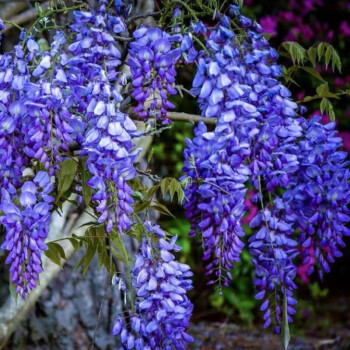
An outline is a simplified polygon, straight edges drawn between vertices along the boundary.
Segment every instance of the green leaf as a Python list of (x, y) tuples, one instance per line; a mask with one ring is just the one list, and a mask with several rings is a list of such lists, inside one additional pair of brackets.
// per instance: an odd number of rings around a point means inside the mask
[(151, 200), (146, 201), (142, 202), (141, 202), (134, 205), (134, 213), (136, 214), (141, 212), (146, 209), (146, 208), (150, 206)]
[(326, 67), (327, 69), (329, 64), (334, 50), (332, 46), (330, 45), (328, 45), (326, 50), (325, 57), (325, 61)]
[(114, 230), (111, 232), (113, 233), (112, 238), (112, 242), (114, 249), (112, 250), (114, 255), (118, 258), (117, 259), (127, 264), (128, 263), (132, 260), (126, 249), (123, 241), (119, 233)]
[(87, 272), (90, 264), (96, 252), (97, 246), (89, 242), (88, 246), (87, 247), (85, 256), (81, 259), (77, 266), (77, 268), (82, 265), (84, 265), (82, 274), (85, 275)]
[(57, 250), (61, 258), (63, 258), (65, 260), (67, 259), (65, 254), (64, 250), (60, 244), (54, 242), (51, 242), (47, 243), (47, 245), (49, 249), (53, 249)]
[(144, 229), (143, 225), (139, 224), (135, 224), (134, 226), (133, 224), (132, 233), (133, 237), (139, 241), (140, 243), (141, 241)]
[(306, 49), (302, 47), (299, 43), (295, 42), (287, 41), (288, 42), (283, 42), (282, 45), (286, 51), (287, 51), (292, 59), (294, 65), (296, 64), (294, 63), (302, 64), (305, 59)]
[(325, 81), (318, 71), (314, 68), (310, 67), (300, 67), (301, 69), (305, 71), (319, 80), (323, 82), (325, 82)]
[(83, 169), (81, 174), (82, 186), (82, 192), (84, 199), (86, 207), (89, 207), (91, 201), (92, 193), (92, 188), (86, 184), (89, 179), (90, 181), (91, 175), (91, 174), (86, 168), (86, 159), (84, 159), (83, 162)]
[(60, 168), (60, 170), (58, 174), (58, 192), (56, 200), (56, 205), (59, 201), (59, 200), (66, 191), (70, 188), (72, 184), (78, 168), (78, 163), (77, 165), (76, 161), (71, 158), (69, 158), (69, 159), (61, 163)]
[(318, 46), (317, 49), (318, 59), (320, 62), (323, 55), (324, 50), (326, 45), (324, 42), (321, 42)]
[(147, 198), (150, 199), (151, 199), (159, 187), (159, 184), (158, 184), (154, 186), (149, 189), (147, 194)]
[(139, 191), (135, 191), (132, 193), (132, 197), (137, 200), (142, 201), (140, 202), (144, 201), (144, 197), (142, 193)]
[(161, 213), (162, 214), (170, 216), (175, 218), (175, 217), (169, 210), (166, 206), (156, 201), (153, 201), (151, 205), (149, 206), (153, 209)]
[(310, 47), (307, 52), (309, 59), (313, 66), (314, 67), (316, 67), (316, 61), (317, 49), (314, 47)]
[(79, 241), (72, 237), (70, 238), (68, 238), (68, 239), (72, 245), (74, 250), (74, 251), (78, 251), (80, 247), (80, 245)]
[(102, 266), (104, 266), (107, 254), (107, 249), (106, 245), (104, 241), (99, 241), (98, 244), (97, 249), (98, 263), (98, 267), (99, 271), (101, 270)]
[(339, 55), (336, 50), (334, 50), (332, 56), (332, 68), (334, 72), (336, 66), (338, 70), (341, 74), (341, 67), (342, 69), (341, 61)]
[(282, 337), (282, 341), (283, 349), (286, 350), (288, 349), (288, 347), (290, 339), (290, 335), (288, 319), (287, 308), (287, 299), (286, 295), (284, 295), (283, 300), (283, 318), (282, 331), (281, 335)]
[(178, 179), (174, 178), (172, 178), (170, 185), (170, 191), (171, 199), (172, 201), (175, 193), (176, 193), (178, 197), (178, 201), (180, 205), (185, 197), (185, 195), (182, 186)]
[(330, 101), (326, 98), (322, 98), (320, 105), (320, 109), (322, 114), (326, 113), (327, 114), (329, 115), (331, 121), (335, 121), (335, 115), (333, 107)]
[(169, 186), (169, 178), (164, 178), (161, 182), (160, 184), (161, 190), (163, 197), (164, 198), (168, 190)]
[(51, 260), (52, 262), (61, 267), (61, 257), (60, 252), (56, 247), (54, 244), (49, 243), (47, 244), (48, 248), (49, 249), (44, 252), (45, 256)]
[(179, 184), (177, 180), (178, 179), (172, 179), (170, 183), (169, 190), (170, 195), (171, 199), (171, 201), (172, 201), (175, 194), (176, 193), (178, 192), (178, 184)]
[(316, 89), (317, 94), (321, 97), (325, 97), (325, 96), (329, 91), (328, 83), (326, 81), (326, 83), (319, 85)]

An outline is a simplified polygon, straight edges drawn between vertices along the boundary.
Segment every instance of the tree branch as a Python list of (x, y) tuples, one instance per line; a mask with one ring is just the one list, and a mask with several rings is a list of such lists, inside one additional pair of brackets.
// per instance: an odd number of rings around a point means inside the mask
[(128, 24), (133, 21), (138, 20), (136, 19), (141, 19), (149, 17), (157, 16), (161, 14), (161, 11), (157, 11), (155, 12), (150, 12), (143, 14), (136, 15), (128, 19), (126, 22)]
[(167, 114), (167, 118), (174, 121), (181, 121), (193, 123), (197, 123), (201, 121), (202, 122), (209, 125), (216, 125), (217, 119), (218, 118), (207, 118), (197, 115), (184, 113), (182, 112), (168, 112)]

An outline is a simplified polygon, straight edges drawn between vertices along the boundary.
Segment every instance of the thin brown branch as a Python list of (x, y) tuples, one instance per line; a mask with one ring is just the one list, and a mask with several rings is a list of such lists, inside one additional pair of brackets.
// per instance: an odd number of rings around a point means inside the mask
[(115, 36), (114, 35), (114, 39), (120, 41), (129, 42), (135, 40), (131, 37)]
[(193, 123), (197, 123), (201, 121), (206, 124), (211, 125), (216, 125), (217, 119), (215, 118), (207, 118), (197, 115), (184, 113), (182, 112), (168, 112), (167, 114), (167, 118), (174, 121), (181, 121)]
[(126, 22), (128, 25), (131, 22), (136, 21), (134, 20), (150, 17), (157, 16), (161, 14), (161, 11), (157, 11), (155, 12), (151, 12), (144, 14), (136, 15), (128, 19)]

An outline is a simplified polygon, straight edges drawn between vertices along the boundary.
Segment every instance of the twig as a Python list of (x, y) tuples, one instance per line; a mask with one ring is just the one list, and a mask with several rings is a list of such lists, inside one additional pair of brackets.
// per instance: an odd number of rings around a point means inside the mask
[(121, 41), (129, 42), (135, 40), (131, 37), (115, 36), (114, 37), (115, 39)]
[(136, 15), (128, 19), (126, 22), (128, 25), (131, 22), (136, 20), (139, 19), (150, 17), (157, 16), (161, 14), (161, 11), (157, 11), (155, 12), (151, 12), (144, 14)]
[(104, 304), (106, 299), (107, 292), (109, 285), (109, 276), (108, 273), (106, 277), (105, 288), (103, 296), (99, 310), (98, 317), (94, 330), (92, 340), (90, 344), (89, 349), (94, 349), (95, 345), (95, 342), (97, 333), (101, 318)]
[(184, 88), (184, 86), (182, 85), (177, 85), (175, 86), (177, 90), (178, 90), (181, 95), (182, 98), (181, 90), (182, 91), (184, 91), (185, 92), (192, 97), (194, 98), (197, 97), (188, 90), (189, 89)]
[(150, 179), (155, 182), (160, 182), (162, 179), (156, 175), (151, 174), (143, 171), (139, 169), (136, 169), (137, 173), (144, 176), (148, 177)]
[(167, 114), (167, 118), (176, 121), (181, 121), (193, 123), (197, 123), (201, 121), (206, 124), (211, 125), (216, 125), (217, 119), (215, 118), (207, 118), (197, 115), (184, 113), (182, 112), (168, 112)]
[[(190, 114), (182, 112), (168, 112), (166, 116), (169, 119), (175, 121), (180, 121), (184, 122), (195, 123), (202, 122), (209, 125), (216, 125), (217, 119), (218, 118), (212, 117), (214, 118), (209, 118), (203, 117), (199, 115)], [(137, 114), (130, 113), (130, 118), (136, 121), (140, 121), (142, 122), (144, 121), (140, 119)]]

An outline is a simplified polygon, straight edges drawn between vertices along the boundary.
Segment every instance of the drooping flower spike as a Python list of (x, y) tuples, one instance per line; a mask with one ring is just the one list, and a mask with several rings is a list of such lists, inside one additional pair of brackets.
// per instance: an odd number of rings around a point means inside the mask
[(193, 338), (186, 332), (193, 307), (186, 294), (192, 287), (190, 266), (177, 262), (172, 252), (177, 252), (181, 250), (180, 246), (176, 245), (177, 236), (172, 237), (170, 241), (166, 239), (165, 234), (159, 226), (146, 221), (145, 226), (148, 232), (148, 238), (144, 238), (141, 244), (140, 251), (136, 258), (135, 264), (132, 271), (132, 286), (136, 300), (134, 309), (129, 311), (128, 318), (118, 316), (114, 324), (113, 335), (120, 335), (121, 339), (122, 349), (153, 349), (158, 350), (185, 349), (187, 343), (192, 342)]

